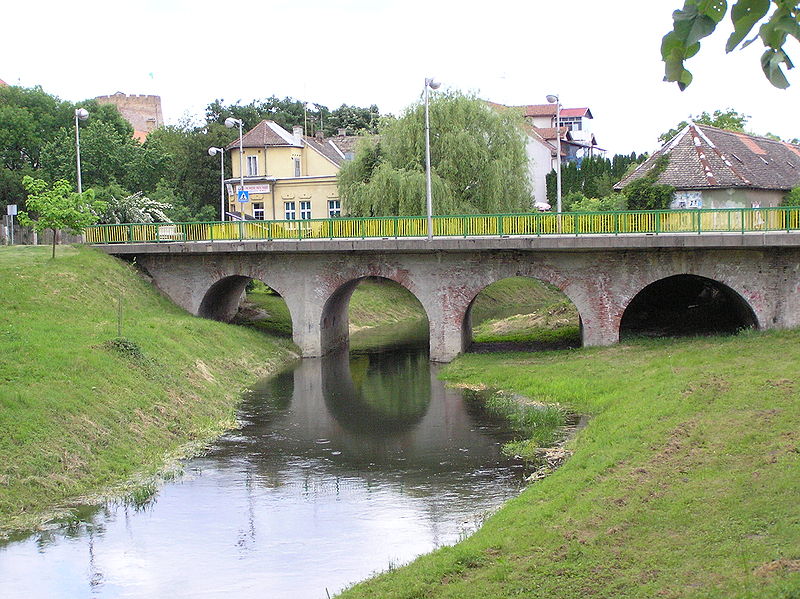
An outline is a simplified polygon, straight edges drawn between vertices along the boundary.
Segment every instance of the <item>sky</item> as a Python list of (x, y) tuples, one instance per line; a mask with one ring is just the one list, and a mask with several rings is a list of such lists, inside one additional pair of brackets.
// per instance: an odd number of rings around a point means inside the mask
[[(167, 125), (188, 118), (200, 119), (206, 105), (215, 99), (244, 103), (274, 95), (322, 104), (333, 110), (344, 103), (361, 106), (377, 104), (381, 112), (397, 114), (420, 98), (425, 77), (435, 76), (446, 88), (476, 93), (481, 98), (509, 105), (545, 103), (546, 94), (559, 94), (563, 107), (589, 107), (593, 113), (592, 130), (608, 154), (652, 151), (658, 147), (658, 136), (689, 116), (728, 107), (750, 116), (749, 131), (759, 134), (770, 132), (785, 138), (800, 137), (800, 68), (788, 74), (792, 85), (787, 91), (771, 87), (760, 70), (761, 42), (726, 56), (723, 48), (731, 27), (726, 20), (704, 44), (700, 54), (686, 64), (696, 78), (685, 92), (664, 81), (659, 49), (662, 36), (671, 28), (671, 12), (682, 5), (682, 0), (541, 0), (486, 2), (439, 0), (264, 0), (257, 2), (191, 0), (85, 1), (44, 0), (9, 3), (3, 8), (3, 33), (0, 37), (0, 78), (11, 85), (38, 86), (70, 102), (117, 92), (160, 95)], [(786, 48), (800, 65), (800, 45), (793, 41)]]

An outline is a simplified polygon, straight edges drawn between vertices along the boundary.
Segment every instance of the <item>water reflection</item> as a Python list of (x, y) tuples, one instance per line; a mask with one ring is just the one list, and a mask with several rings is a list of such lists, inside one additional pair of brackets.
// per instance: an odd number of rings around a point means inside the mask
[(244, 399), (240, 415), (242, 427), (220, 439), (207, 455), (186, 462), (186, 475), (162, 486), (155, 499), (143, 509), (111, 504), (83, 513), (81, 522), (0, 547), (0, 596), (38, 597), (156, 597), (322, 597), (393, 563), (402, 563), (441, 544), (451, 543), (478, 524), (483, 514), (517, 491), (520, 474), (500, 456), (499, 444), (508, 437), (503, 430), (467, 409), (460, 393), (443, 388), (423, 351), (409, 350), (349, 357), (346, 353), (302, 361), (294, 370), (257, 384)]

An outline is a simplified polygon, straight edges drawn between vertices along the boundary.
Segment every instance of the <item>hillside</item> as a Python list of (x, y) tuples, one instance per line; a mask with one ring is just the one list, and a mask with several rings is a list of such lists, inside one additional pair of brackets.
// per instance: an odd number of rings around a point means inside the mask
[[(292, 343), (243, 328), (193, 317), (160, 295), (127, 264), (86, 247), (59, 247), (57, 259), (51, 261), (48, 247), (0, 247), (0, 490), (0, 530), (34, 524), (43, 511), (53, 506), (65, 506), (79, 496), (122, 483), (134, 474), (152, 472), (163, 465), (166, 453), (179, 454), (186, 444), (206, 441), (234, 424), (235, 409), (243, 388), (295, 358)], [(122, 340), (118, 335), (120, 305)]]

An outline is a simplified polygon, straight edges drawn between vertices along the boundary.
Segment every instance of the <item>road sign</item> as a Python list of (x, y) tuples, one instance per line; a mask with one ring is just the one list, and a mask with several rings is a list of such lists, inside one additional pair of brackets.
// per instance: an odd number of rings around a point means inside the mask
[(245, 203), (249, 202), (249, 194), (250, 192), (246, 190), (239, 190), (237, 193), (237, 200), (241, 203)]
[(12, 216), (17, 214), (18, 213), (17, 209), (17, 205), (13, 204), (9, 204), (8, 206), (7, 204), (7, 215)]

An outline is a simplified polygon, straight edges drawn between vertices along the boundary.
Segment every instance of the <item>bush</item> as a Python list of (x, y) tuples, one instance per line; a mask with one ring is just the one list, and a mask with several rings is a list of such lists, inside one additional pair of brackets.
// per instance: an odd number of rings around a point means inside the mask
[(783, 206), (800, 206), (800, 186), (795, 187), (784, 196), (782, 203)]

